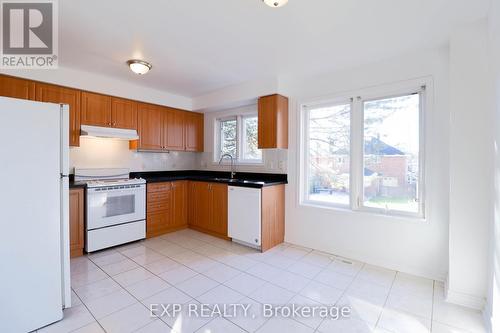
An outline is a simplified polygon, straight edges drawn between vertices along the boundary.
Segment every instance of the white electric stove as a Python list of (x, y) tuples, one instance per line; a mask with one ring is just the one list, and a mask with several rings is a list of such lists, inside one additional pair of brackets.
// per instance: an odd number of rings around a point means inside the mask
[(86, 234), (85, 249), (87, 253), (146, 238), (146, 181), (142, 179), (129, 179), (129, 169), (91, 169), (75, 168), (75, 181), (87, 183), (86, 209)]

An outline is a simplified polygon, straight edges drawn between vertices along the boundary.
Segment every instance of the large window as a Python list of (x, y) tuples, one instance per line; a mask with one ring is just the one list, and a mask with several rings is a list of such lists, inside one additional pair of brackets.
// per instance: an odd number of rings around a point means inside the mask
[(302, 202), (325, 206), (334, 206), (357, 210), (366, 210), (398, 215), (424, 216), (423, 198), (422, 147), (421, 131), (425, 91), (424, 87), (395, 94), (370, 96), (370, 98), (359, 97), (318, 104), (303, 105), (305, 141), (303, 147), (303, 189)]
[(218, 162), (222, 155), (229, 154), (234, 158), (236, 163), (243, 164), (262, 163), (262, 153), (258, 146), (258, 119), (256, 114), (248, 114), (246, 115), (240, 115), (222, 118), (216, 120), (217, 135), (216, 136), (216, 143), (215, 162)]

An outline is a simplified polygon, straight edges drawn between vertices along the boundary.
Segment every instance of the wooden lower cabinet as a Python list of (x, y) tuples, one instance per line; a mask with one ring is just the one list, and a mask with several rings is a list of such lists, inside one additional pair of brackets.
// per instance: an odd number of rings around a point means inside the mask
[(264, 252), (274, 247), (275, 246), (284, 242), (285, 224), (285, 185), (276, 185), (262, 188), (261, 207), (261, 251)]
[[(221, 238), (228, 239), (228, 184), (194, 181), (175, 181), (173, 182), (149, 183), (147, 187), (147, 225), (146, 229), (147, 239), (188, 227)], [(261, 220), (261, 250), (264, 252), (284, 242), (285, 222), (285, 185), (262, 187)]]
[(158, 236), (170, 232), (185, 228), (187, 227), (187, 181), (177, 181), (171, 182), (151, 183), (147, 185), (147, 206), (146, 229), (146, 237), (149, 238)]
[(223, 238), (227, 238), (227, 184), (204, 182), (199, 182), (193, 181), (189, 183), (189, 212), (188, 223), (191, 228)]
[(79, 188), (77, 189), (70, 189), (69, 194), (69, 203), (70, 245), (70, 254), (71, 258), (83, 255), (84, 243), (84, 188)]

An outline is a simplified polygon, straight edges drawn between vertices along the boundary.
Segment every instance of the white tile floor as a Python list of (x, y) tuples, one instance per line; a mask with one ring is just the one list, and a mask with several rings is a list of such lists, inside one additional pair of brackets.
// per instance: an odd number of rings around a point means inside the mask
[[(185, 230), (78, 258), (71, 261), (74, 306), (64, 312), (66, 318), (37, 332), (120, 332), (296, 332), (379, 332), (408, 333), (429, 332), (448, 333), (471, 332), (484, 332), (481, 313), (443, 302), (443, 283), (405, 274), (288, 244), (283, 244), (263, 254), (247, 248), (191, 230)], [(239, 303), (251, 305), (249, 318), (239, 315), (235, 317), (195, 318), (183, 311), (176, 317), (150, 315), (149, 304), (182, 304), (199, 303), (210, 304)], [(318, 318), (266, 318), (261, 314), (262, 303), (309, 305), (313, 306), (326, 305), (351, 306), (352, 314), (349, 319), (335, 320)]]

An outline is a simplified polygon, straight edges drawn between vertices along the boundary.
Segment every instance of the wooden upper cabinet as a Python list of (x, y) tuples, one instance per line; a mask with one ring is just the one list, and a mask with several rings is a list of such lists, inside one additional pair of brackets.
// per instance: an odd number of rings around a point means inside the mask
[(26, 99), (35, 100), (35, 83), (32, 81), (13, 77), (2, 75), (0, 75), (0, 96), (22, 99)]
[(185, 112), (185, 150), (188, 151), (203, 152), (204, 148), (204, 115), (200, 113), (189, 112)]
[(111, 97), (104, 95), (87, 92), (82, 92), (81, 97), (81, 124), (88, 125), (108, 127), (112, 127)]
[(78, 189), (71, 189), (69, 192), (69, 220), (70, 242), (70, 253), (71, 257), (81, 256), (83, 254), (84, 244), (84, 189), (80, 188)]
[(273, 95), (260, 97), (258, 103), (258, 148), (261, 149), (275, 148), (288, 149), (288, 98), (277, 94)]
[(172, 108), (143, 103), (138, 103), (137, 115), (138, 121), (139, 142), (130, 144), (130, 149), (153, 150), (192, 151), (203, 152), (203, 114), (185, 111)]
[(79, 146), (80, 130), (80, 106), (81, 94), (79, 90), (53, 85), (41, 83), (35, 83), (35, 98), (37, 101), (54, 103), (60, 103), (69, 105), (69, 142), (70, 146)]
[(111, 113), (112, 127), (126, 129), (137, 129), (137, 102), (120, 98), (114, 98), (114, 96), (111, 100)]
[(163, 131), (162, 121), (163, 117), (163, 112), (162, 108), (157, 106), (143, 103), (138, 103), (138, 128), (139, 140), (137, 148), (147, 150), (159, 150), (163, 149), (162, 131)]
[(185, 146), (184, 125), (185, 116), (185, 112), (183, 111), (171, 108), (165, 108), (163, 115), (163, 138), (164, 140), (163, 145), (165, 149), (172, 150), (184, 150)]

